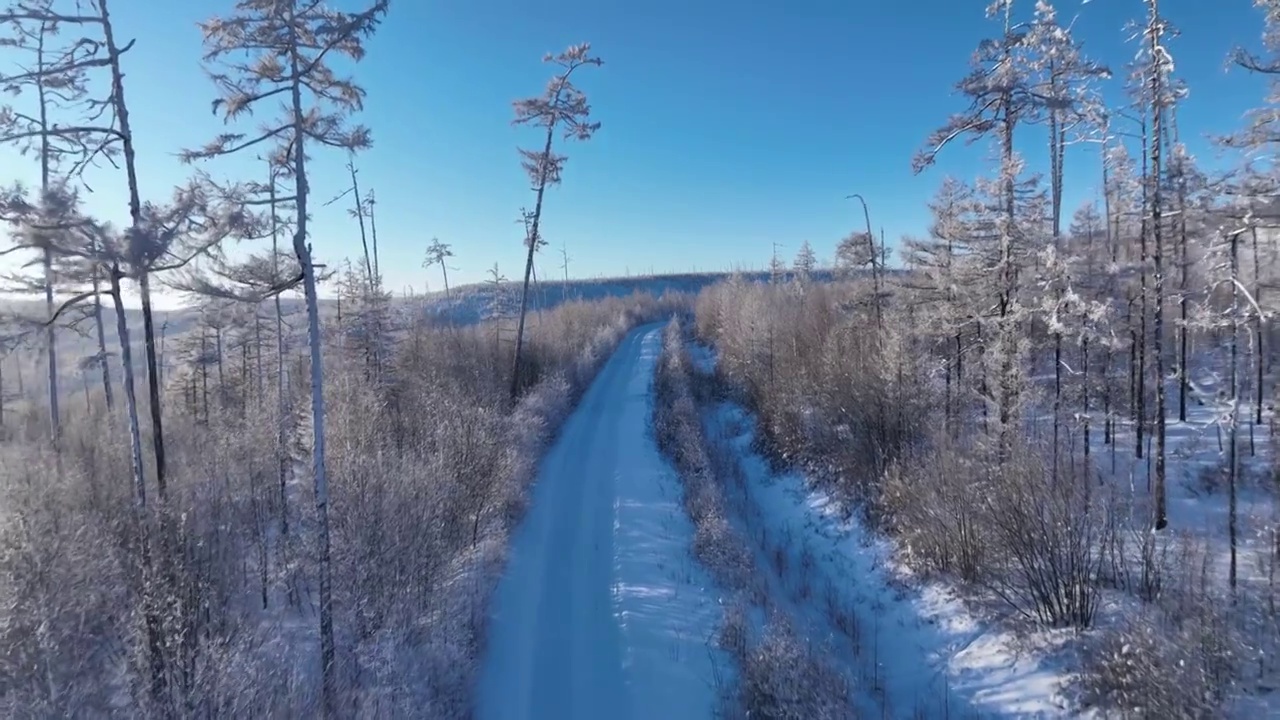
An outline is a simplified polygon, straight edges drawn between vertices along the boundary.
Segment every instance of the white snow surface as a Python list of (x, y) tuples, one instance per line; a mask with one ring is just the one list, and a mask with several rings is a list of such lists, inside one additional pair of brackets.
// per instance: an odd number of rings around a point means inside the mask
[(683, 510), (679, 478), (658, 451), (650, 429), (653, 375), (661, 346), (660, 324), (635, 329), (603, 368), (542, 462), (527, 515), (513, 538), (507, 567), (493, 598), (486, 651), (476, 698), (477, 716), (483, 720), (571, 720), (712, 717), (716, 698), (715, 668), (725, 661), (710, 641), (723, 615), (716, 589), (689, 553), (694, 528)]
[(736, 447), (751, 503), (758, 509), (753, 534), (774, 537), (788, 553), (786, 585), (810, 587), (804, 594), (809, 613), (798, 607), (804, 627), (821, 633), (824, 623), (803, 615), (827, 615), (837, 605), (858, 624), (860, 657), (840, 659), (858, 666), (856, 688), (868, 691), (874, 707), (859, 703), (866, 715), (946, 717), (1066, 717), (1072, 713), (1062, 691), (1071, 676), (1041, 653), (1020, 647), (1013, 634), (970, 612), (950, 588), (941, 583), (921, 583), (898, 561), (893, 543), (871, 531), (829, 495), (796, 472), (773, 473), (766, 460), (754, 450), (754, 418), (740, 406), (726, 401), (708, 415), (710, 430)]
[[(703, 415), (709, 436), (732, 447), (742, 473), (750, 536), (787, 556), (780, 585), (774, 583), (773, 594), (789, 606), (799, 628), (814, 642), (833, 637), (834, 613), (842, 613), (857, 625), (854, 653), (849, 651), (849, 641), (830, 643), (839, 663), (851, 666), (858, 717), (939, 717), (1059, 718), (1077, 715), (1065, 693), (1072, 676), (1056, 653), (1056, 637), (1019, 638), (991, 618), (973, 612), (945, 582), (923, 582), (903, 564), (893, 541), (865, 527), (859, 517), (798, 471), (775, 472), (755, 447), (757, 429), (754, 414), (733, 402), (720, 402)], [(710, 349), (694, 343), (690, 353), (703, 372), (713, 371), (717, 359)], [(777, 573), (779, 564), (769, 563), (767, 572)]]

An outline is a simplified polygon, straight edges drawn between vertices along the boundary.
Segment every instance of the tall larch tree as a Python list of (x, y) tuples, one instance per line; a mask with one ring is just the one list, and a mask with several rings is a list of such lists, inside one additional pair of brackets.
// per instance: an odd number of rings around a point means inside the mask
[(1158, 531), (1167, 527), (1166, 455), (1167, 423), (1164, 340), (1165, 330), (1165, 280), (1164, 133), (1166, 113), (1175, 100), (1175, 91), (1169, 79), (1174, 62), (1163, 42), (1169, 27), (1159, 11), (1159, 0), (1145, 0), (1148, 12), (1139, 59), (1139, 67), (1145, 67), (1144, 76), (1149, 89), (1147, 97), (1151, 131), (1149, 145), (1150, 175), (1150, 225), (1152, 236), (1153, 343), (1155, 394), (1155, 504), (1153, 524)]
[(1020, 125), (1035, 121), (1043, 100), (1033, 89), (1036, 81), (1029, 51), (1027, 25), (1014, 23), (1012, 0), (996, 0), (987, 7), (987, 15), (1001, 24), (998, 38), (983, 40), (971, 60), (972, 70), (956, 85), (961, 95), (969, 99), (970, 106), (932, 134), (912, 163), (917, 174), (933, 164), (941, 150), (965, 136), (980, 138), (994, 137), (999, 162), (998, 175), (990, 187), (993, 234), (996, 245), (991, 272), (995, 279), (995, 348), (989, 355), (996, 360), (997, 374), (993, 401), (998, 419), (998, 457), (1003, 461), (1011, 447), (1022, 391), (1021, 364), (1024, 311), (1019, 302), (1019, 258), (1026, 250), (1028, 224), (1020, 220), (1020, 198), (1025, 198), (1027, 187), (1020, 178), (1024, 163), (1015, 151), (1015, 135)]
[(454, 255), (450, 244), (441, 242), (438, 238), (433, 237), (427, 248), (423, 265), (426, 269), (438, 264), (441, 268), (446, 298), (450, 298), (450, 291), (447, 270), (448, 259)]
[(903, 242), (903, 255), (905, 263), (916, 272), (902, 281), (912, 303), (924, 310), (923, 326), (940, 337), (945, 368), (944, 418), (950, 432), (959, 433), (959, 411), (968, 395), (963, 386), (965, 378), (965, 336), (975, 316), (968, 290), (976, 279), (966, 273), (975, 204), (972, 188), (953, 177), (946, 177), (929, 205), (932, 218), (927, 238)]
[(793, 262), (793, 267), (798, 277), (804, 280), (808, 280), (817, 268), (817, 261), (816, 256), (809, 241), (805, 239), (802, 243)]
[(556, 65), (559, 69), (541, 95), (514, 101), (515, 125), (528, 125), (545, 130), (543, 146), (535, 150), (520, 148), (522, 166), (530, 178), (535, 196), (535, 206), (527, 215), (529, 228), (525, 240), (527, 250), (516, 335), (511, 388), (512, 398), (518, 394), (521, 384), (523, 337), (528, 305), (529, 287), (533, 271), (534, 257), (542, 238), (540, 231), (546, 189), (560, 183), (567, 156), (553, 152), (553, 144), (558, 130), (564, 139), (589, 140), (600, 127), (600, 123), (590, 120), (591, 108), (586, 96), (573, 82), (573, 74), (581, 67), (603, 65), (602, 60), (590, 54), (590, 43), (581, 43), (555, 55), (547, 54), (543, 61)]
[[(1027, 39), (1030, 57), (1036, 72), (1034, 94), (1040, 98), (1044, 123), (1048, 125), (1050, 172), (1050, 224), (1054, 249), (1062, 250), (1063, 195), (1066, 152), (1069, 143), (1078, 142), (1092, 135), (1102, 118), (1101, 102), (1094, 86), (1094, 80), (1110, 77), (1110, 70), (1087, 59), (1067, 26), (1059, 23), (1056, 8), (1046, 0), (1037, 0)], [(1062, 331), (1051, 331), (1054, 342), (1054, 401), (1053, 428), (1056, 454), (1061, 421), (1062, 388)], [(1069, 313), (1071, 308), (1062, 307), (1062, 297), (1054, 297), (1052, 304), (1057, 310)], [(1049, 283), (1056, 293), (1064, 288), (1060, 283)]]
[(253, 133), (229, 132), (219, 136), (203, 148), (185, 153), (187, 160), (229, 155), (269, 146), (272, 165), (287, 171), (294, 181), (292, 202), (296, 213), (292, 247), (300, 265), (307, 309), (313, 433), (312, 468), (318, 526), (319, 627), (322, 674), (322, 710), (326, 716), (335, 715), (337, 695), (333, 622), (325, 442), (324, 380), (316, 269), (308, 236), (309, 188), (306, 164), (308, 146), (330, 147), (352, 152), (371, 146), (370, 132), (363, 126), (349, 124), (348, 117), (362, 109), (364, 92), (353, 80), (337, 76), (328, 61), (341, 55), (358, 62), (364, 55), (364, 41), (373, 34), (388, 10), (388, 0), (379, 0), (358, 12), (341, 12), (318, 2), (294, 0), (239, 0), (231, 16), (213, 18), (201, 24), (205, 45), (204, 59), (219, 94), (212, 107), (229, 123), (282, 99), (277, 116)]

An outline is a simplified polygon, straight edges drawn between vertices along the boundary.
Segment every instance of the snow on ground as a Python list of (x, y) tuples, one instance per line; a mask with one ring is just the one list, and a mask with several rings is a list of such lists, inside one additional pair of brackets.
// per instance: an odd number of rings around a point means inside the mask
[[(894, 562), (892, 544), (872, 533), (821, 490), (811, 486), (800, 473), (773, 474), (766, 460), (752, 449), (755, 433), (753, 418), (735, 403), (721, 403), (707, 412), (708, 436), (724, 438), (737, 452), (745, 481), (745, 491), (756, 509), (754, 534), (783, 538), (791, 558), (785, 565), (789, 586), (808, 586), (798, 597), (810, 597), (808, 614), (843, 615), (857, 625), (855, 635), (861, 656), (857, 688), (870, 689), (888, 717), (921, 713), (926, 717), (981, 715), (1049, 717), (1067, 714), (1061, 690), (1068, 677), (1042, 657), (1015, 651), (1015, 638), (980, 621), (941, 585), (927, 585), (915, 591), (904, 582), (905, 571)], [(820, 623), (811, 619), (807, 626), (818, 629)]]
[[(1060, 717), (1070, 715), (1064, 691), (1070, 676), (1048, 651), (1029, 651), (1015, 636), (974, 615), (944, 584), (917, 582), (897, 560), (892, 543), (869, 530), (828, 495), (796, 472), (775, 473), (753, 446), (756, 431), (754, 416), (735, 402), (722, 402), (708, 409), (704, 417), (709, 439), (727, 443), (739, 462), (743, 482), (742, 489), (750, 535), (760, 543), (785, 548), (786, 560), (767, 564), (771, 572), (784, 575), (780, 583), (796, 618), (810, 635), (830, 635), (832, 626), (846, 636), (844, 662), (854, 666), (854, 690), (869, 691), (858, 706), (866, 715), (934, 717)], [(714, 352), (703, 346), (690, 344), (693, 361), (704, 373), (715, 367)]]
[[(1278, 625), (1270, 607), (1274, 593), (1272, 573), (1278, 571), (1274, 531), (1280, 521), (1280, 505), (1277, 501), (1272, 409), (1264, 408), (1262, 423), (1257, 424), (1252, 398), (1246, 397), (1240, 409), (1239, 456), (1241, 478), (1237, 488), (1238, 562), (1238, 589), (1231, 616), (1244, 642), (1243, 673), (1231, 691), (1223, 717), (1280, 717), (1280, 694), (1273, 692), (1280, 680), (1280, 667), (1275, 663)], [(1229, 444), (1229, 404), (1218, 394), (1219, 382), (1211, 375), (1202, 375), (1193, 382), (1185, 422), (1177, 420), (1177, 383), (1170, 383), (1167, 388), (1171, 416), (1167, 421), (1167, 508), (1169, 527), (1160, 537), (1169, 547), (1186, 539), (1202, 546), (1209, 559), (1206, 575), (1225, 599), (1230, 592), (1229, 492), (1225, 475)], [(1093, 429), (1091, 446), (1094, 469), (1134, 501), (1131, 522), (1139, 528), (1152, 517), (1154, 468), (1150, 457), (1154, 448), (1148, 431), (1143, 459), (1136, 457), (1135, 428), (1131, 422), (1117, 423), (1114, 444), (1104, 444), (1101, 426)]]
[[(1208, 403), (1188, 402), (1186, 422), (1179, 422), (1176, 416), (1176, 385), (1171, 385), (1169, 395), (1174, 416), (1167, 420), (1167, 494), (1170, 528), (1176, 532), (1188, 532), (1216, 545), (1215, 552), (1227, 553), (1228, 497), (1225, 477), (1212, 477), (1214, 471), (1225, 471), (1229, 438), (1224, 415), (1228, 409)], [(1274, 492), (1270, 480), (1273, 452), (1269, 412), (1264, 413), (1262, 425), (1253, 425), (1253, 408), (1241, 407), (1242, 421), (1239, 433), (1239, 459), (1242, 477), (1238, 489), (1238, 505), (1242, 545), (1251, 540), (1269, 541), (1257, 535), (1275, 522)], [(1139, 504), (1135, 512), (1150, 514), (1153, 469), (1150, 456), (1154, 448), (1150, 438), (1146, 437), (1144, 458), (1136, 458), (1135, 429), (1131, 422), (1117, 424), (1115, 445), (1104, 444), (1102, 428), (1094, 428), (1090, 438), (1094, 467), (1121, 487), (1129, 489)]]
[(603, 369), (543, 461), (528, 513), (514, 537), (506, 571), (495, 594), (484, 662), (476, 698), (477, 714), (481, 719), (562, 720), (711, 717), (716, 698), (715, 669), (723, 660), (709, 641), (722, 616), (716, 591), (688, 553), (694, 528), (682, 510), (679, 480), (660, 454), (649, 430), (654, 368), (662, 344), (659, 324), (632, 331)]

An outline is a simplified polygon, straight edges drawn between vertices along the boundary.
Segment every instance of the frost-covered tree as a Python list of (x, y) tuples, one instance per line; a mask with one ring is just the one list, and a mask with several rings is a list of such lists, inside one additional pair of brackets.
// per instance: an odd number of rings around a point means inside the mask
[[(1254, 4), (1263, 14), (1262, 52), (1239, 48), (1234, 51), (1232, 59), (1236, 65), (1266, 78), (1268, 86), (1263, 105), (1250, 111), (1246, 116), (1246, 127), (1224, 139), (1224, 144), (1243, 152), (1246, 163), (1246, 192), (1260, 205), (1273, 198), (1280, 187), (1280, 167), (1276, 161), (1276, 149), (1280, 142), (1280, 0), (1254, 0)], [(1255, 423), (1261, 419), (1263, 370), (1257, 369), (1256, 378), (1258, 399), (1255, 408)], [(1259, 319), (1257, 334), (1258, 367), (1262, 369), (1263, 343), (1262, 323)], [(1273, 216), (1274, 210), (1269, 208), (1259, 208), (1258, 212)]]
[[(287, 391), (285, 314), (281, 299), (284, 293), (296, 288), (303, 278), (295, 254), (280, 250), (279, 239), (293, 226), (291, 220), (282, 214), (292, 207), (280, 186), (282, 172), (269, 162), (266, 183), (249, 182), (229, 188), (219, 188), (219, 193), (244, 207), (237, 234), (243, 239), (271, 239), (270, 252), (251, 252), (234, 260), (221, 253), (210, 256), (198, 270), (189, 270), (166, 282), (171, 288), (195, 296), (196, 300), (218, 299), (256, 308), (268, 299), (273, 303), (275, 352), (275, 389), (277, 397), (277, 475), (280, 504), (280, 529), (285, 536), (289, 532), (286, 484), (290, 461), (286, 439), (290, 418), (290, 399)], [(267, 208), (266, 217), (251, 214), (250, 210), (261, 205)], [(328, 276), (318, 273), (318, 281)]]
[(1023, 328), (1027, 316), (1020, 299), (1019, 260), (1032, 239), (1026, 236), (1029, 228), (1034, 228), (1020, 207), (1031, 189), (1022, 178), (1024, 163), (1015, 151), (1015, 137), (1019, 126), (1034, 121), (1044, 102), (1038, 91), (1027, 25), (1014, 22), (1012, 0), (996, 0), (987, 7), (987, 15), (1001, 24), (1000, 36), (982, 41), (971, 61), (972, 71), (957, 84), (958, 91), (970, 101), (969, 107), (933, 133), (913, 161), (913, 170), (918, 173), (931, 166), (944, 148), (963, 137), (994, 137), (999, 163), (998, 175), (984, 194), (990, 196), (986, 214), (990, 218), (995, 254), (989, 267), (994, 279), (995, 341), (985, 355), (997, 365), (993, 402), (998, 420), (999, 456), (1003, 459), (1011, 446), (1022, 393)]
[(1263, 75), (1268, 81), (1268, 91), (1264, 99), (1264, 105), (1247, 113), (1245, 128), (1226, 139), (1229, 145), (1249, 151), (1252, 159), (1272, 170), (1270, 174), (1275, 177), (1273, 149), (1280, 142), (1280, 0), (1254, 0), (1254, 4), (1264, 15), (1262, 39), (1263, 52), (1259, 53), (1245, 48), (1238, 48), (1233, 52), (1232, 59), (1235, 64), (1251, 72)]
[[(1108, 77), (1110, 72), (1084, 56), (1069, 27), (1059, 23), (1056, 10), (1048, 0), (1037, 0), (1027, 42), (1038, 86), (1032, 91), (1041, 98), (1042, 120), (1048, 127), (1049, 143), (1049, 201), (1050, 231), (1054, 246), (1060, 249), (1062, 234), (1064, 171), (1067, 147), (1070, 142), (1085, 139), (1102, 118), (1101, 103), (1093, 83), (1095, 79)], [(1062, 394), (1062, 333), (1051, 330), (1054, 346), (1054, 424), (1055, 450), (1061, 422), (1060, 410)], [(1050, 304), (1056, 308), (1062, 305), (1063, 297), (1050, 297)], [(1061, 283), (1050, 282), (1046, 285), (1055, 293), (1063, 288)]]
[[(90, 263), (105, 269), (117, 311), (117, 331), (123, 343), (129, 337), (120, 292), (120, 281), (127, 276), (137, 282), (142, 303), (144, 346), (148, 370), (152, 424), (151, 440), (154, 454), (161, 519), (165, 519), (165, 473), (164, 432), (161, 420), (148, 263), (163, 257), (146, 231), (139, 188), (133, 134), (123, 79), (122, 59), (133, 43), (117, 44), (107, 0), (85, 0), (66, 10), (50, 0), (14, 4), (0, 12), (0, 21), (16, 33), (15, 44), (36, 48), (37, 62), (10, 79), (12, 90), (35, 89), (37, 115), (9, 110), (2, 113), (9, 140), (20, 142), (35, 138), (42, 169), (41, 199), (29, 204), (19, 192), (5, 199), (6, 215), (45, 218), (36, 222), (44, 234), (44, 241), (62, 243), (61, 253), (91, 258)], [(131, 223), (122, 240), (93, 259), (98, 247), (83, 248), (83, 238), (66, 233), (70, 227), (83, 228), (87, 223), (74, 210), (74, 201), (64, 179), (55, 203), (51, 174), (63, 160), (63, 179), (78, 176), (80, 170), (101, 158), (119, 154), (125, 175)], [(152, 577), (149, 524), (133, 387), (132, 356), (125, 346), (121, 358), (126, 384), (137, 503), (136, 527), (142, 535), (143, 609), (150, 680), (148, 697), (161, 709), (170, 701), (163, 633), (160, 624), (158, 577)], [(87, 91), (90, 70), (107, 71), (109, 91), (91, 97)], [(45, 42), (61, 27), (76, 27), (77, 37), (56, 51)], [(78, 109), (80, 116), (63, 123), (49, 113), (60, 103)], [(93, 293), (80, 293), (62, 305), (67, 308)], [(46, 302), (52, 295), (51, 283), (46, 283)], [(47, 265), (53, 256), (45, 252)]]
[[(1172, 145), (1169, 151), (1166, 176), (1175, 194), (1176, 210), (1174, 225), (1177, 246), (1176, 262), (1178, 273), (1177, 297), (1178, 301), (1177, 339), (1178, 421), (1185, 422), (1187, 418), (1187, 402), (1189, 387), (1189, 311), (1192, 288), (1191, 277), (1195, 263), (1191, 250), (1192, 241), (1205, 234), (1203, 227), (1209, 214), (1208, 178), (1198, 167), (1195, 159), (1180, 139), (1175, 125)], [(1170, 112), (1171, 125), (1177, 113)]]
[(1165, 219), (1164, 192), (1166, 181), (1164, 172), (1165, 118), (1169, 109), (1177, 99), (1177, 90), (1170, 79), (1173, 68), (1172, 58), (1164, 42), (1169, 27), (1160, 12), (1158, 0), (1145, 0), (1148, 13), (1135, 66), (1135, 79), (1141, 81), (1135, 92), (1150, 122), (1149, 155), (1149, 217), (1152, 242), (1151, 256), (1153, 329), (1152, 333), (1156, 408), (1155, 413), (1155, 505), (1153, 523), (1156, 530), (1167, 527), (1166, 454), (1167, 431), (1164, 340), (1165, 336)]
[(836, 245), (834, 264), (836, 271), (847, 276), (852, 276), (864, 267), (869, 267), (872, 281), (869, 302), (878, 329), (883, 329), (883, 294), (880, 276), (880, 269), (884, 255), (883, 248), (877, 248), (875, 238), (868, 225), (868, 230), (864, 232), (854, 231), (843, 237)]
[(225, 132), (203, 148), (185, 153), (187, 160), (229, 155), (267, 144), (273, 165), (286, 170), (294, 181), (292, 202), (297, 212), (292, 245), (301, 269), (308, 313), (313, 431), (313, 479), (320, 536), (318, 566), (320, 585), (319, 631), (323, 687), (322, 707), (327, 715), (336, 712), (336, 679), (330, 568), (329, 498), (325, 459), (325, 418), (323, 369), (316, 269), (308, 236), (309, 188), (307, 168), (308, 147), (332, 147), (352, 152), (371, 146), (371, 137), (366, 127), (349, 125), (346, 118), (362, 108), (364, 92), (354, 81), (340, 76), (332, 69), (331, 61), (343, 56), (357, 61), (364, 56), (364, 40), (373, 34), (387, 10), (388, 0), (378, 0), (359, 12), (342, 12), (321, 3), (295, 0), (238, 0), (231, 16), (213, 18), (201, 24), (205, 45), (205, 60), (219, 95), (212, 106), (230, 123), (281, 98), (285, 101), (278, 117), (254, 133)]
[(837, 268), (847, 272), (852, 272), (873, 262), (876, 254), (874, 250), (874, 242), (867, 239), (873, 236), (865, 232), (853, 231), (844, 237), (837, 243), (835, 259)]
[(793, 267), (798, 277), (803, 280), (807, 280), (811, 277), (817, 266), (817, 261), (816, 256), (809, 241), (805, 239), (802, 243), (793, 263)]
[(772, 251), (769, 262), (769, 269), (770, 283), (774, 285), (780, 284), (787, 273), (787, 265), (783, 257), (779, 255), (779, 244), (775, 241), (772, 245)]
[(358, 221), (364, 263), (369, 285), (371, 290), (379, 284), (380, 278), (377, 266), (377, 253), (376, 240), (371, 252), (369, 235), (366, 229), (366, 220), (368, 207), (365, 199), (361, 196), (359, 187), (358, 170), (355, 165), (354, 159), (348, 161), (347, 168), (351, 178), (351, 187), (349, 191), (352, 197), (353, 206), (348, 213)]
[(1234, 591), (1237, 583), (1238, 522), (1237, 511), (1237, 496), (1240, 479), (1240, 440), (1239, 433), (1242, 417), (1241, 329), (1245, 322), (1246, 307), (1252, 300), (1243, 283), (1240, 264), (1240, 245), (1249, 234), (1254, 220), (1247, 212), (1242, 220), (1219, 228), (1206, 253), (1205, 268), (1208, 281), (1205, 291), (1193, 312), (1192, 322), (1200, 329), (1219, 333), (1225, 330), (1227, 335), (1226, 348), (1214, 348), (1214, 353), (1226, 368), (1225, 391), (1218, 394), (1216, 410), (1218, 425), (1226, 429), (1227, 441), (1225, 464), (1228, 487), (1229, 584)]
[[(1054, 341), (1055, 383), (1053, 397), (1053, 474), (1057, 476), (1061, 446), (1061, 431), (1065, 423), (1064, 409), (1069, 401), (1076, 401), (1083, 438), (1083, 454), (1087, 461), (1090, 454), (1090, 440), (1093, 380), (1091, 373), (1097, 362), (1090, 351), (1104, 350), (1109, 361), (1103, 363), (1104, 380), (1109, 363), (1111, 302), (1105, 293), (1108, 288), (1103, 216), (1093, 203), (1086, 203), (1077, 210), (1070, 225), (1066, 241), (1046, 246), (1041, 253), (1039, 281), (1040, 313)], [(1064, 341), (1078, 350), (1075, 359), (1064, 355)], [(1074, 395), (1062, 380), (1065, 375), (1076, 380)]]
[(1034, 93), (1040, 97), (1044, 122), (1048, 125), (1050, 166), (1050, 199), (1051, 233), (1055, 242), (1061, 237), (1062, 203), (1066, 149), (1068, 144), (1090, 133), (1102, 117), (1101, 104), (1094, 81), (1111, 76), (1109, 70), (1087, 58), (1072, 33), (1072, 27), (1060, 24), (1055, 7), (1046, 0), (1037, 0), (1026, 40), (1036, 75)]
[(1139, 221), (1142, 211), (1142, 186), (1137, 167), (1126, 145), (1113, 137), (1108, 127), (1104, 125), (1102, 147), (1102, 161), (1104, 196), (1104, 212), (1107, 222), (1106, 228), (1109, 245), (1110, 259), (1112, 263), (1128, 262), (1132, 260), (1132, 246), (1129, 238), (1137, 234), (1130, 229)]
[[(1074, 338), (1079, 348), (1080, 415), (1083, 434), (1083, 454), (1087, 460), (1091, 452), (1091, 430), (1093, 422), (1093, 393), (1097, 385), (1101, 385), (1103, 395), (1104, 441), (1110, 442), (1109, 414), (1111, 409), (1110, 378), (1113, 352), (1118, 343), (1114, 334), (1114, 276), (1106, 248), (1106, 219), (1094, 202), (1087, 202), (1077, 209), (1069, 228), (1069, 240), (1066, 251), (1071, 292), (1074, 296), (1073, 316), (1078, 322), (1068, 336)], [(1095, 368), (1099, 369), (1100, 379), (1094, 380)]]
[(508, 279), (500, 270), (499, 264), (495, 262), (486, 272), (488, 279), (484, 282), (489, 288), (490, 299), (485, 311), (485, 319), (491, 321), (494, 326), (494, 347), (495, 357), (501, 357), (501, 339), (502, 321), (510, 316), (508, 302), (505, 289)]
[[(56, 258), (51, 244), (68, 229), (54, 227), (61, 211), (60, 198), (67, 195), (62, 187), (78, 179), (82, 171), (102, 157), (117, 154), (122, 134), (128, 132), (126, 119), (111, 120), (112, 110), (124, 101), (110, 93), (92, 95), (89, 89), (91, 69), (118, 65), (120, 54), (128, 50), (103, 41), (111, 33), (105, 0), (94, 0), (65, 12), (55, 0), (36, 0), (9, 5), (0, 11), (0, 44), (13, 54), (17, 64), (13, 71), (0, 77), (0, 83), (13, 100), (0, 107), (0, 143), (15, 146), (23, 156), (35, 156), (39, 169), (39, 185), (33, 199), (20, 190), (12, 197), (25, 207), (8, 207), (3, 214), (12, 224), (25, 225), (24, 234), (33, 243), (15, 248), (39, 253), (43, 273), (40, 279), (23, 283), (22, 290), (42, 293), (47, 314), (55, 310)], [(44, 327), (49, 407), (53, 441), (61, 437), (56, 336), (56, 324), (47, 322)]]
[(515, 397), (521, 386), (523, 339), (530, 283), (533, 271), (534, 257), (542, 239), (540, 229), (546, 189), (561, 182), (566, 156), (553, 152), (553, 143), (558, 130), (565, 139), (589, 140), (600, 127), (600, 123), (590, 120), (591, 110), (587, 97), (572, 81), (573, 73), (584, 66), (602, 66), (602, 60), (590, 54), (590, 43), (581, 43), (555, 55), (547, 54), (543, 61), (556, 65), (559, 69), (541, 95), (514, 101), (515, 125), (531, 125), (545, 130), (544, 146), (535, 150), (520, 148), (522, 166), (530, 179), (535, 196), (535, 206), (528, 216), (529, 227), (525, 239), (527, 250), (516, 335), (511, 388), (511, 396)]
[(439, 265), (441, 269), (446, 297), (450, 297), (450, 292), (447, 271), (448, 258), (452, 257), (453, 253), (450, 244), (441, 242), (438, 238), (433, 237), (427, 248), (423, 266), (428, 269), (434, 265)]
[(923, 310), (923, 328), (943, 339), (945, 363), (945, 416), (951, 429), (958, 430), (956, 421), (961, 399), (967, 395), (964, 389), (967, 332), (971, 337), (976, 314), (969, 289), (977, 278), (972, 275), (967, 261), (977, 207), (972, 188), (951, 177), (946, 177), (929, 205), (932, 217), (928, 237), (904, 242), (904, 261), (912, 273), (903, 279), (909, 302)]

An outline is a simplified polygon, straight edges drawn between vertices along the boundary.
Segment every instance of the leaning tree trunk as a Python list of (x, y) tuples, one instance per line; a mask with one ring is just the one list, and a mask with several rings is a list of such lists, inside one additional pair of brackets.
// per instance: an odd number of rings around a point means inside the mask
[(142, 577), (142, 603), (151, 677), (150, 692), (154, 702), (163, 703), (167, 693), (163, 649), (164, 643), (159, 604), (156, 597), (157, 589), (156, 575), (151, 552), (151, 520), (147, 507), (145, 472), (131, 344), (120, 284), (122, 273), (114, 265), (109, 272), (110, 293), (114, 303), (117, 336), (120, 345), (126, 413), (130, 443), (131, 468), (133, 479), (135, 521), (139, 535)]
[[(158, 365), (156, 359), (155, 332), (147, 267), (138, 267), (138, 280), (142, 305), (145, 359), (148, 375), (148, 389), (152, 427), (152, 437), (158, 497), (163, 514), (167, 493), (167, 480), (162, 411), (159, 387)], [(130, 218), (133, 228), (139, 228), (142, 223), (141, 203), (136, 170), (136, 156), (128, 110), (123, 87), (123, 74), (120, 62), (121, 51), (115, 40), (106, 0), (97, 0), (101, 17), (112, 77), (112, 98), (119, 128), (129, 193)]]
[[(136, 229), (142, 225), (141, 203), (136, 170), (136, 157), (128, 109), (123, 86), (123, 73), (120, 60), (122, 51), (116, 42), (108, 7), (108, 0), (96, 0), (100, 16), (112, 82), (112, 105), (116, 115), (126, 173), (131, 225)], [(158, 377), (155, 365), (154, 329), (151, 316), (149, 287), (144, 269), (140, 279), (143, 307), (145, 343), (147, 353), (153, 427), (152, 432), (156, 463), (157, 491), (160, 507), (162, 542), (167, 525), (165, 458), (158, 392)], [(165, 675), (165, 659), (161, 651), (164, 639), (158, 616), (152, 629), (152, 619), (147, 620), (152, 670), (152, 696), (162, 703), (168, 693)], [(133, 374), (131, 351), (127, 344), (122, 349), (123, 374), (130, 386), (126, 391), (133, 406), (131, 422), (136, 425), (136, 396), (132, 388)], [(127, 328), (119, 289), (120, 271), (112, 267), (111, 280), (115, 297), (118, 327), (124, 334), (121, 340), (127, 340)], [(152, 575), (143, 583), (148, 588), (163, 581), (150, 568), (149, 547), (144, 541), (144, 567)], [(144, 590), (144, 615), (158, 614), (158, 610), (148, 608), (148, 597), (154, 605), (153, 590)], [(136, 427), (129, 432), (136, 433)]]
[(532, 276), (534, 259), (539, 235), (540, 220), (547, 183), (548, 166), (554, 135), (554, 126), (549, 126), (541, 159), (540, 179), (536, 193), (535, 206), (527, 240), (528, 250), (522, 286), (521, 301), (517, 328), (510, 395), (513, 400), (518, 396), (521, 380), (523, 341), (523, 334), (526, 320), (530, 280)]
[(359, 193), (359, 187), (357, 177), (357, 172), (353, 163), (349, 163), (348, 168), (350, 172), (355, 206), (354, 209), (357, 216), (363, 253), (363, 257), (367, 275), (369, 294), (373, 293), (376, 285), (375, 274), (367, 236), (362, 203)]
[(378, 236), (376, 224), (376, 216), (375, 209), (376, 203), (373, 189), (371, 188), (369, 194), (369, 205), (368, 214), (370, 226), (370, 238), (372, 246), (372, 254), (373, 270), (375, 277), (381, 278), (379, 256)]
[(152, 438), (156, 469), (158, 496), (162, 504), (166, 501), (167, 491), (166, 454), (164, 442), (163, 421), (163, 413), (156, 348), (154, 316), (151, 300), (149, 272), (142, 267), (138, 281), (141, 299), (144, 339), (144, 354), (148, 380), (148, 391), (150, 415), (152, 426)]
[[(110, 366), (106, 346), (102, 304), (99, 292), (100, 288), (100, 271), (96, 263), (92, 270), (91, 280), (94, 297), (94, 316), (99, 362), (106, 406), (109, 412), (114, 406), (113, 386), (112, 387)], [(96, 252), (96, 242), (91, 251)]]

